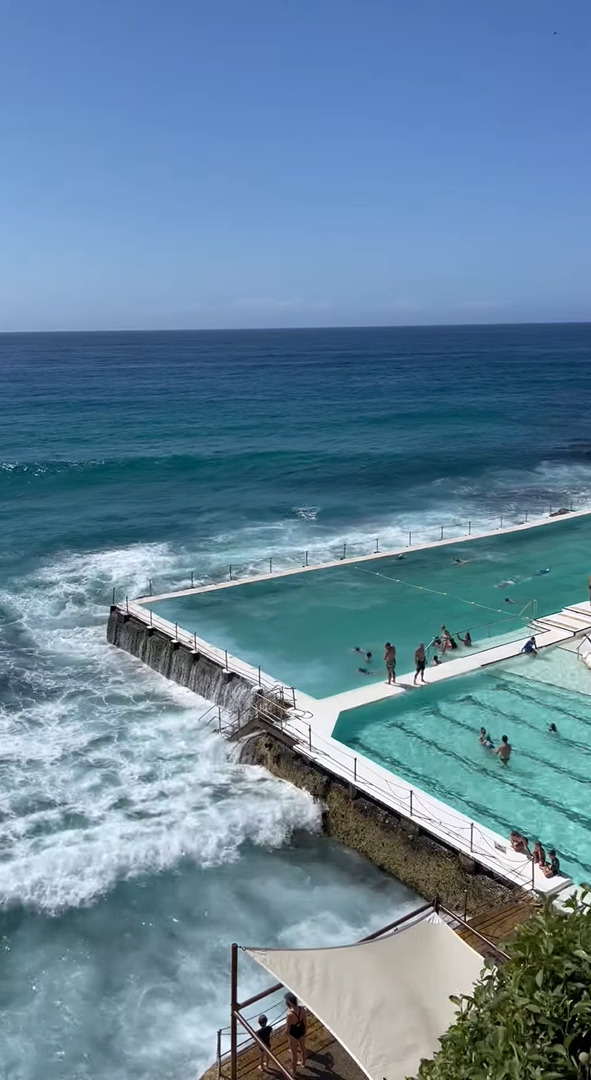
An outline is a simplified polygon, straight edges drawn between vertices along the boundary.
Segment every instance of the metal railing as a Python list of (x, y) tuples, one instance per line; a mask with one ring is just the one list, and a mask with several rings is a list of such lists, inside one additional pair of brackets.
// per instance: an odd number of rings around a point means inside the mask
[[(340, 561), (388, 554), (433, 543), (449, 542), (501, 530), (509, 530), (517, 526), (559, 515), (563, 512), (571, 513), (575, 510), (573, 498), (569, 493), (557, 510), (550, 507), (546, 516), (541, 511), (531, 518), (528, 508), (519, 514), (510, 511), (488, 519), (449, 522), (433, 527), (422, 527), (420, 539), (416, 540), (417, 530), (400, 531), (399, 539), (388, 538), (388, 548), (383, 549), (380, 545), (384, 538), (379, 536), (357, 541), (345, 541), (323, 557), (314, 562), (316, 549), (307, 549), (302, 553), (290, 555), (284, 553), (265, 558), (259, 562), (250, 562), (245, 566), (230, 563), (218, 578), (203, 578), (192, 570), (187, 572), (186, 578), (176, 589), (167, 591), (179, 591), (228, 582), (246, 580), (284, 571), (328, 566)], [(142, 595), (153, 596), (164, 590), (154, 589), (154, 578), (149, 578), (147, 585), (147, 591)], [(116, 604), (121, 596), (121, 591), (113, 588), (112, 603)]]
[(152, 629), (161, 631), (172, 641), (186, 646), (193, 653), (205, 656), (212, 661), (225, 672), (238, 675), (254, 686), (274, 693), (295, 705), (296, 699), (295, 687), (282, 685), (263, 672), (260, 666), (256, 668), (235, 657), (226, 649), (222, 650), (205, 642), (194, 633), (183, 629), (179, 625), (154, 614), (152, 610), (130, 601), (126, 598), (123, 604), (115, 605), (120, 612), (138, 619)]
[[(418, 825), (464, 854), (480, 861), (506, 878), (520, 883), (525, 888), (535, 888), (535, 866), (529, 858), (518, 859), (509, 842), (505, 844), (495, 838), (493, 834), (460, 812), (445, 806), (421, 790), (414, 788), (395, 775), (372, 765), (364, 755), (357, 755), (343, 744), (341, 749), (334, 739), (325, 739), (316, 733), (305, 713), (285, 710), (282, 716), (269, 716), (268, 720), (293, 739), (293, 748), (312, 758), (328, 771), (338, 776), (360, 791)], [(438, 816), (439, 805), (446, 817)]]

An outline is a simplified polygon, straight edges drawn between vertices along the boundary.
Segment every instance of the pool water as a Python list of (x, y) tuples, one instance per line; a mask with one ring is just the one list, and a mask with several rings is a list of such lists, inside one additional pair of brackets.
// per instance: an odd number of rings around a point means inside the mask
[[(590, 516), (555, 522), (518, 533), (498, 534), (466, 543), (406, 552), (402, 558), (392, 557), (328, 568), (267, 581), (254, 579), (240, 586), (151, 603), (154, 612), (262, 669), (274, 677), (316, 697), (323, 697), (361, 686), (370, 678), (384, 678), (383, 645), (388, 639), (397, 647), (399, 673), (412, 669), (414, 650), (419, 642), (429, 643), (444, 622), (454, 634), (469, 629), (476, 647), (486, 647), (498, 637), (521, 637), (532, 614), (531, 600), (537, 601), (539, 614), (548, 614), (586, 598), (588, 576), (591, 569), (591, 520)], [(355, 645), (374, 654), (369, 676), (360, 673)]]
[[(507, 837), (512, 827), (558, 851), (562, 869), (580, 883), (591, 879), (591, 673), (571, 653), (550, 648), (534, 658), (524, 657), (393, 698), (342, 713), (334, 730), (333, 737), (482, 824)], [(514, 749), (508, 766), (503, 766), (495, 755), (483, 749), (478, 742), (479, 726), (485, 726), (497, 744), (505, 733)], [(559, 734), (548, 734), (549, 722), (555, 722)]]

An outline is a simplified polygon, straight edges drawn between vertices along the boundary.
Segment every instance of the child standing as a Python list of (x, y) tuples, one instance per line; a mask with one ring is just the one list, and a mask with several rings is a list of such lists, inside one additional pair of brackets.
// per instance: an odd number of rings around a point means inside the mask
[[(261, 1014), (258, 1019), (259, 1027), (256, 1033), (257, 1036), (267, 1049), (270, 1049), (270, 1042), (271, 1036), (273, 1029), (268, 1023), (267, 1015)], [(263, 1047), (259, 1047), (260, 1051), (260, 1058), (259, 1071), (267, 1071), (268, 1061), (268, 1055), (266, 1051)]]

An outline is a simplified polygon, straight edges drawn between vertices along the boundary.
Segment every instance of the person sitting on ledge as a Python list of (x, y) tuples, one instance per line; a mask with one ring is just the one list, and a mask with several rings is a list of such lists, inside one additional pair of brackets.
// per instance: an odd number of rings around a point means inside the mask
[(546, 864), (546, 857), (544, 849), (540, 841), (538, 839), (534, 844), (532, 856), (534, 863), (537, 863), (540, 867), (544, 867)]
[(555, 876), (560, 875), (560, 866), (558, 858), (554, 849), (548, 849), (549, 862), (540, 867), (545, 876), (549, 878)]
[(538, 650), (535, 637), (533, 635), (524, 645), (521, 650), (522, 654), (533, 655), (537, 655)]
[(531, 857), (531, 853), (529, 848), (528, 839), (516, 830), (512, 830), (509, 835), (509, 839), (512, 849), (517, 852)]

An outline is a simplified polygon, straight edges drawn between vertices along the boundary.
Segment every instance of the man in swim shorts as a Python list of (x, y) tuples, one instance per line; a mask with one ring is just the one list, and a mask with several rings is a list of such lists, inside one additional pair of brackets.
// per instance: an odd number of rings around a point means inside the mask
[(419, 675), (421, 683), (425, 682), (424, 672), (425, 674), (426, 661), (425, 648), (424, 643), (420, 643), (414, 653), (415, 667), (415, 673), (413, 683), (416, 686)]
[(499, 756), (500, 761), (503, 765), (507, 765), (511, 754), (512, 748), (508, 741), (508, 736), (502, 735), (501, 744), (492, 752)]
[(387, 681), (388, 685), (395, 683), (396, 649), (390, 642), (385, 643), (384, 659), (388, 676)]

